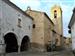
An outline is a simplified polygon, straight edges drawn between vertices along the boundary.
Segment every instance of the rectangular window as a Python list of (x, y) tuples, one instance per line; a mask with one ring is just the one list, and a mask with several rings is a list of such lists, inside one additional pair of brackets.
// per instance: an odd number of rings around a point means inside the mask
[(57, 18), (57, 11), (55, 9), (54, 14), (54, 18)]
[(22, 28), (21, 27), (21, 20), (22, 19), (18, 18), (18, 27)]
[(57, 18), (57, 14), (54, 14), (54, 18)]
[(33, 24), (33, 28), (35, 28), (35, 24)]

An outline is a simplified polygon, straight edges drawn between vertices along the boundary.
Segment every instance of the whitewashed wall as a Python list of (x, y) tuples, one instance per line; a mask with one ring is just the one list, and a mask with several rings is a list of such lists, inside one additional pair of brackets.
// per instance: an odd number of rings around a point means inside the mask
[[(71, 32), (72, 40), (72, 50), (75, 50), (75, 20), (74, 23), (71, 28)], [(74, 19), (75, 17), (75, 13), (73, 17)]]
[[(18, 45), (21, 45), (21, 42), (24, 36), (26, 35), (29, 36), (30, 40), (32, 36), (32, 19), (30, 19), (31, 18), (21, 13), (20, 11), (18, 11), (7, 4), (6, 3), (0, 0), (0, 19), (1, 21), (0, 21), (0, 28), (1, 28), (1, 30), (0, 33), (2, 34), (0, 35), (0, 39), (2, 39), (2, 44), (5, 41), (3, 40), (3, 36), (10, 32), (14, 33), (17, 36), (17, 40), (18, 40)], [(21, 24), (22, 25), (22, 28), (19, 28), (17, 25), (18, 25), (18, 18), (20, 17), (22, 19), (22, 23)], [(29, 29), (29, 26), (30, 26), (30, 29)], [(13, 31), (13, 29), (15, 30)], [(21, 15), (19, 16), (19, 15)], [(1, 9), (2, 9), (2, 10)], [(1, 36), (2, 35), (2, 36)], [(1, 40), (0, 41), (1, 41)]]

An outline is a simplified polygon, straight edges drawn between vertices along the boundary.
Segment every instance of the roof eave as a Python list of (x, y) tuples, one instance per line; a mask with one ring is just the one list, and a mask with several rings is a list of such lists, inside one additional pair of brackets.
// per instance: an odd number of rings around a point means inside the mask
[(13, 3), (9, 0), (1, 0), (7, 3), (9, 5), (15, 9), (19, 11), (25, 15), (31, 18), (29, 19), (33, 19), (32, 20), (34, 19), (25, 12)]
[(75, 13), (75, 8), (74, 8), (72, 16), (68, 26), (69, 29), (71, 29), (71, 27), (75, 20), (73, 17)]

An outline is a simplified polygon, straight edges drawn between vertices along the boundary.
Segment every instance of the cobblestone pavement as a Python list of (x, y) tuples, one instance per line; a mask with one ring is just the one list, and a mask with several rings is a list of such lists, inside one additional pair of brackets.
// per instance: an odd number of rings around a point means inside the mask
[[(70, 48), (67, 48), (61, 51), (48, 52), (42, 52), (30, 51), (18, 53), (9, 53), (4, 56), (74, 56)], [(0, 56), (1, 56), (1, 55), (0, 54)]]
[(58, 52), (54, 52), (53, 54), (49, 54), (52, 56), (74, 56), (72, 52), (70, 51), (62, 51)]
[(60, 51), (58, 52), (26, 52), (18, 53), (14, 53), (6, 54), (6, 56), (73, 56), (72, 52), (70, 51)]

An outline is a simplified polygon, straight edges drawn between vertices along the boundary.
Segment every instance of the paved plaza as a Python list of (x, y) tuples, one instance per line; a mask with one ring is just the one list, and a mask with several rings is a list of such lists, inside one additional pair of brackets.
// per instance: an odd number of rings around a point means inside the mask
[(62, 50), (64, 51), (59, 51), (55, 52), (57, 51), (51, 52), (31, 52), (31, 51), (19, 53), (9, 53), (4, 56), (74, 56), (70, 50)]

